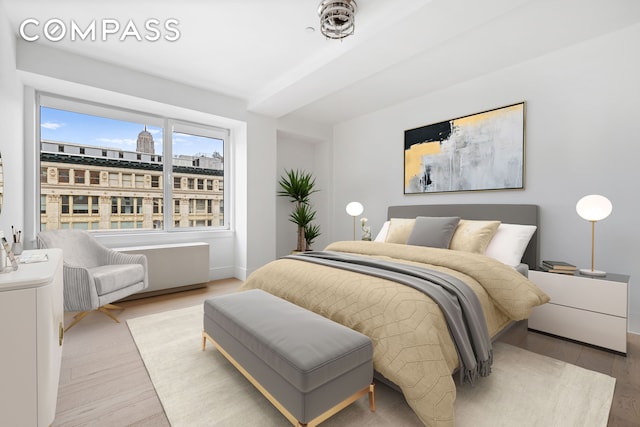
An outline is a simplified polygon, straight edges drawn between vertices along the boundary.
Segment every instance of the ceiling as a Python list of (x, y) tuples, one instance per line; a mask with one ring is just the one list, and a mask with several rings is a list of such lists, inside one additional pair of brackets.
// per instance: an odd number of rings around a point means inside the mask
[[(318, 32), (317, 0), (113, 0), (89, 3), (85, 0), (0, 0), (18, 37), (20, 24), (27, 18), (39, 19), (40, 27), (27, 27), (31, 34), (41, 34), (46, 21), (57, 17), (69, 28), (73, 19), (84, 30), (93, 19), (100, 25), (106, 19), (116, 19), (121, 25), (121, 31), (102, 42), (100, 29), (96, 41), (63, 39), (56, 43), (40, 37), (39, 43), (245, 100), (250, 111), (277, 118), (289, 115), (328, 124), (333, 124), (506, 67), (510, 66), (591, 38), (640, 22), (640, 0), (358, 0), (355, 35), (341, 41), (327, 40)], [(128, 21), (132, 20), (141, 36), (150, 34), (143, 25), (152, 17), (163, 23), (170, 19), (178, 20), (179, 40), (136, 41), (132, 36), (119, 40)], [(163, 30), (162, 36), (174, 34)]]

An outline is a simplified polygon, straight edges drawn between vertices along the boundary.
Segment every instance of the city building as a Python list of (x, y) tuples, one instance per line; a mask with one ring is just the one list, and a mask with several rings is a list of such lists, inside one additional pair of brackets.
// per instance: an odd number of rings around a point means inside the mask
[[(153, 137), (146, 128), (138, 135), (136, 151), (130, 151), (46, 140), (42, 140), (40, 146), (40, 230), (67, 228), (91, 230), (110, 229), (162, 229), (164, 220), (164, 195), (165, 177), (162, 165), (162, 155), (155, 154)], [(172, 228), (198, 227), (215, 227), (224, 225), (223, 210), (223, 157), (218, 153), (211, 154), (179, 155), (173, 159), (171, 212)]]

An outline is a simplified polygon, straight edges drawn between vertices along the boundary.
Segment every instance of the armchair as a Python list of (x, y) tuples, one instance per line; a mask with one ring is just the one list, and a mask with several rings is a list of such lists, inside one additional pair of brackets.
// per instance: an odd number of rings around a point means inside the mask
[(78, 313), (65, 331), (71, 328), (93, 310), (100, 311), (119, 323), (118, 318), (109, 311), (123, 309), (111, 303), (144, 289), (148, 287), (148, 273), (146, 255), (124, 254), (110, 249), (102, 245), (88, 233), (81, 230), (65, 230), (40, 231), (37, 236), (38, 248), (62, 248), (63, 255), (64, 310)]

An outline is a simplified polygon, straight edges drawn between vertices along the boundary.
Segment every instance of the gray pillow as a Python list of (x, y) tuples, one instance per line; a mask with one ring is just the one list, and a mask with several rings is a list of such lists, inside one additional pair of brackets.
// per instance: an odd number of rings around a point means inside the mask
[(417, 217), (412, 231), (407, 241), (407, 244), (414, 245), (441, 248), (449, 248), (449, 244), (460, 220), (460, 217), (422, 217)]

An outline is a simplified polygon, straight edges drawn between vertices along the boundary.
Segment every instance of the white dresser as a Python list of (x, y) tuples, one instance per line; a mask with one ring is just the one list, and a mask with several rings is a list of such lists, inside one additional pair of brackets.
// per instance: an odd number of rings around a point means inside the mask
[(62, 251), (58, 249), (37, 250), (47, 255), (48, 261), (28, 264), (20, 264), (18, 270), (0, 274), (0, 371), (0, 426), (50, 426), (55, 418), (56, 405), (62, 353), (63, 329), (63, 282)]
[(627, 350), (627, 309), (629, 276), (610, 273), (603, 277), (592, 277), (578, 274), (570, 275), (537, 271), (529, 271), (529, 278), (551, 297), (551, 301), (534, 309), (528, 321), (528, 328), (591, 344), (625, 354)]

